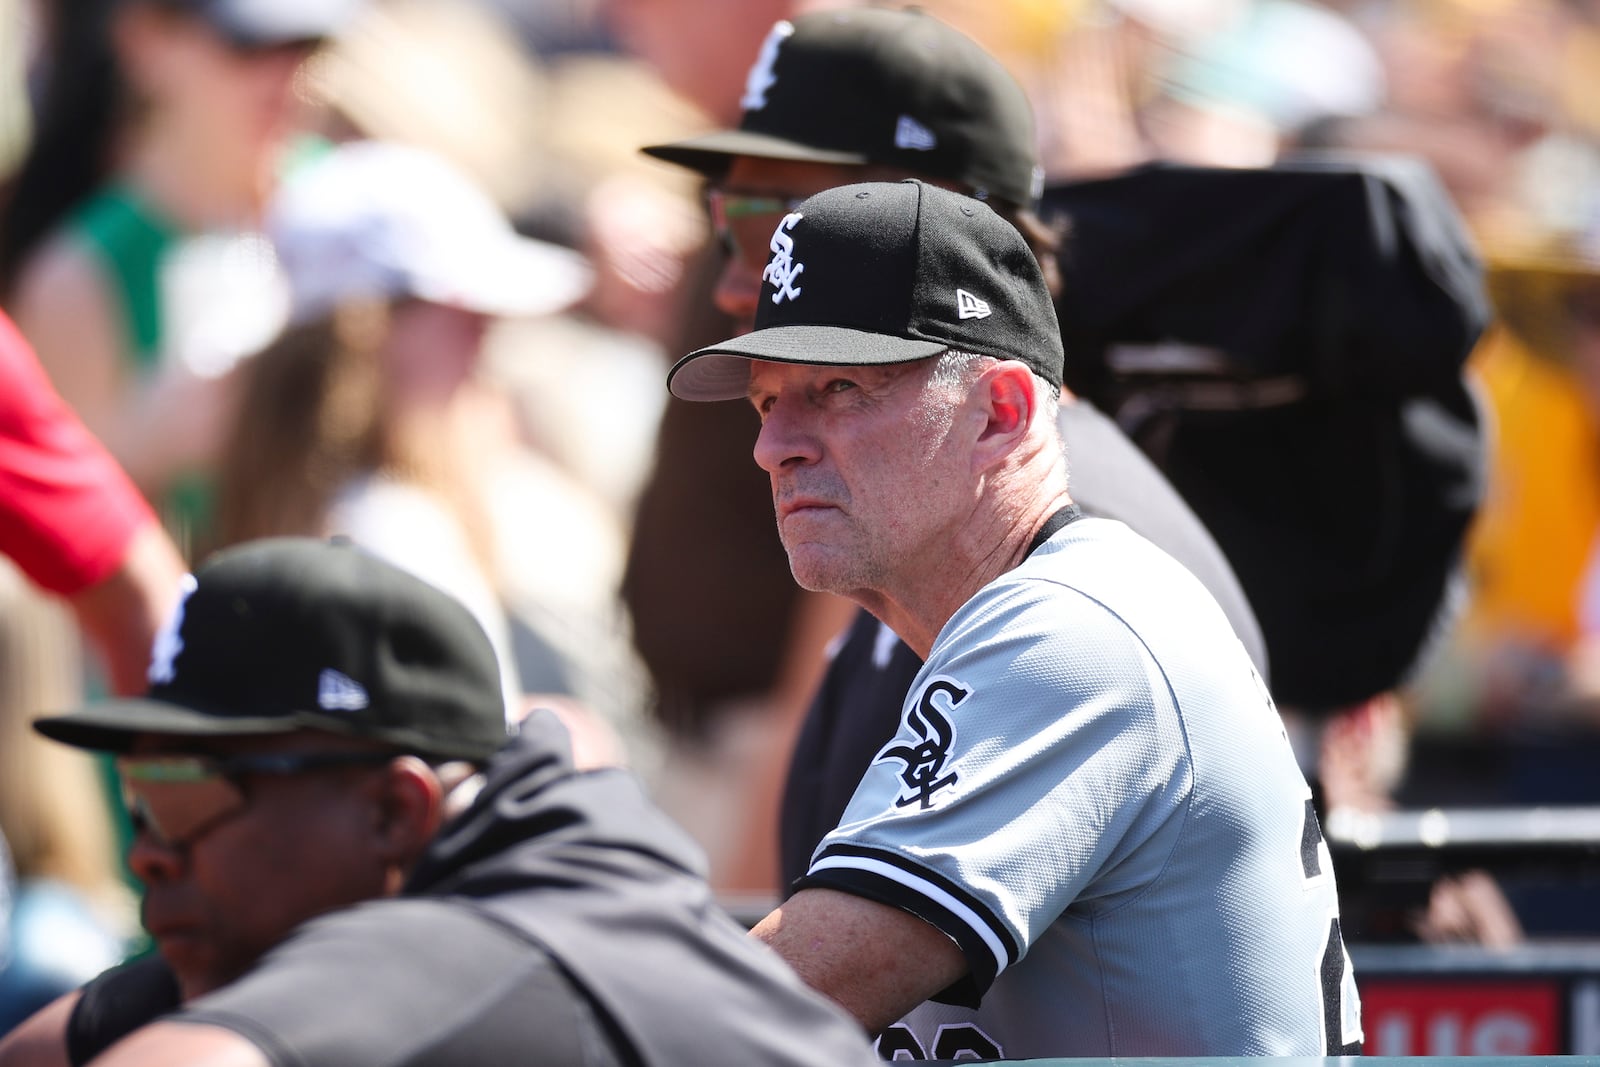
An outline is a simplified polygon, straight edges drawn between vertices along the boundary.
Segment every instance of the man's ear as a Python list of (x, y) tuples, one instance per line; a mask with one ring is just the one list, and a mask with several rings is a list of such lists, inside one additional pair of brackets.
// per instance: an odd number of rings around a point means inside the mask
[(376, 785), (373, 826), (378, 853), (384, 860), (405, 872), (409, 871), (435, 834), (443, 820), (444, 790), (439, 778), (427, 764), (416, 756), (406, 755), (391, 760), (385, 765)]
[(1035, 415), (1035, 399), (1032, 373), (1022, 362), (1006, 360), (992, 364), (981, 372), (973, 386), (972, 396), (984, 421), (975, 445), (975, 463), (983, 470), (990, 469), (1008, 456), (1026, 437)]

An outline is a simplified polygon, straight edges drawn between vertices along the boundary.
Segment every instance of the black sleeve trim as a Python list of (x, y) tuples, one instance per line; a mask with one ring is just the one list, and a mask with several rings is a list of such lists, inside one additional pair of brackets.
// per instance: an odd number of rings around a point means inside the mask
[(838, 843), (825, 848), (813, 864), (811, 871), (797, 882), (796, 888), (820, 887), (838, 890), (908, 911), (930, 923), (956, 941), (969, 962), (969, 975), (935, 997), (937, 1001), (975, 1008), (1002, 968), (1013, 964), (1021, 957), (1020, 947), (1009, 930), (988, 907), (963, 886), (893, 851)]
[(76, 1067), (87, 1063), (132, 1031), (177, 1009), (182, 1003), (176, 979), (161, 957), (153, 953), (109, 969), (83, 986), (67, 1021), (64, 1039), (68, 1061)]

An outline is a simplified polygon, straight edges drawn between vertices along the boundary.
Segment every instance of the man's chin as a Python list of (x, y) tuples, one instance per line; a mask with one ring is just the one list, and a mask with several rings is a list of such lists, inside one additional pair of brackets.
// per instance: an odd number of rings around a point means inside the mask
[(847, 590), (854, 587), (855, 583), (849, 582), (834, 562), (821, 553), (811, 550), (811, 546), (801, 546), (789, 553), (792, 576), (800, 587), (812, 592), (829, 593), (847, 595)]

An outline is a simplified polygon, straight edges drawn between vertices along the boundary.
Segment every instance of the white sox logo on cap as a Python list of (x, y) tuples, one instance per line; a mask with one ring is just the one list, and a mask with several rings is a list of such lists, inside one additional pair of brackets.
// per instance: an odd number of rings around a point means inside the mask
[(763, 280), (771, 283), (776, 290), (772, 298), (774, 304), (780, 303), (786, 298), (794, 301), (803, 291), (794, 285), (794, 280), (804, 271), (804, 264), (796, 262), (793, 257), (794, 240), (788, 233), (803, 216), (797, 211), (785, 216), (775, 230), (769, 246), (772, 256), (763, 273)]
[(742, 110), (759, 110), (767, 105), (767, 92), (778, 82), (774, 69), (780, 44), (794, 33), (794, 27), (789, 21), (779, 21), (772, 28), (763, 42), (756, 60), (748, 73), (744, 94), (739, 102)]
[(197, 581), (193, 574), (184, 574), (180, 580), (180, 595), (174, 610), (156, 635), (152, 647), (152, 658), (147, 671), (147, 680), (151, 685), (171, 683), (175, 676), (174, 660), (185, 646), (181, 634), (187, 600), (197, 588)]

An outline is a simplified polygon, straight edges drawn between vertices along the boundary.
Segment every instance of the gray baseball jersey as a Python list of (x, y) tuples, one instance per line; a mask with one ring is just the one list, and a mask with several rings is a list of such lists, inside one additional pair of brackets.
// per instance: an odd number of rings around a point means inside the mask
[(1359, 1001), (1340, 933), (1334, 877), (1309, 796), (1270, 698), (1216, 603), (1182, 566), (1115, 520), (1084, 518), (1066, 525), (1014, 569), (983, 588), (944, 627), (906, 699), (899, 733), (876, 757), (837, 828), (823, 840), (801, 885), (835, 888), (904, 908), (932, 922), (963, 947), (971, 975), (888, 1030), (878, 1045), (883, 1058), (1114, 1056), (1314, 1055), (1359, 1052)]

